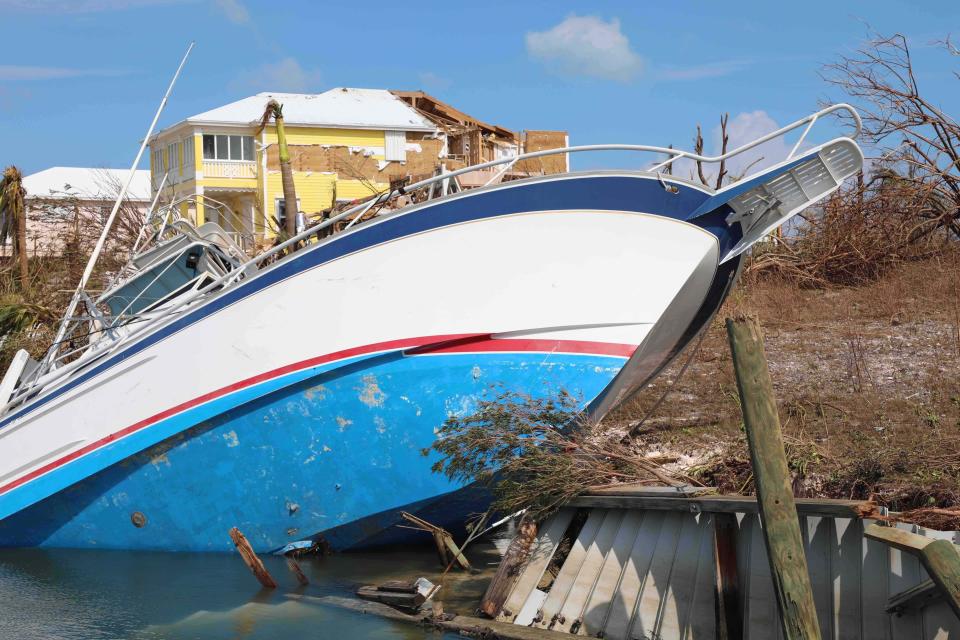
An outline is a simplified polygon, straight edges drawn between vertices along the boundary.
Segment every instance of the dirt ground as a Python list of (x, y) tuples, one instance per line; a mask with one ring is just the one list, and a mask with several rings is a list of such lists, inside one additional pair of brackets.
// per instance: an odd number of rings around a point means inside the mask
[[(723, 319), (742, 312), (759, 317), (764, 330), (767, 357), (777, 396), (796, 492), (803, 497), (872, 498), (896, 511), (960, 506), (960, 250), (932, 260), (902, 265), (877, 282), (862, 287), (830, 290), (805, 290), (785, 281), (752, 279), (748, 271), (711, 326), (698, 350), (685, 352), (661, 377), (607, 420), (609, 428), (633, 432), (633, 446), (671, 467), (727, 492), (752, 493), (753, 487)], [(926, 515), (945, 527), (960, 528), (960, 517), (945, 516), (935, 509)], [(644, 420), (653, 404), (669, 388), (665, 401)], [(692, 357), (687, 370), (677, 382), (676, 373)]]

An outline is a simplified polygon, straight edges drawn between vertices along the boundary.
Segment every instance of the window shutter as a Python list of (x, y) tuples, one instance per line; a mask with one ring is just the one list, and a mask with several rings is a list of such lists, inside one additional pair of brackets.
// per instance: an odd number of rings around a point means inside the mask
[(404, 131), (388, 131), (385, 131), (385, 160), (390, 161), (405, 161), (406, 157), (405, 153), (406, 149), (406, 136)]

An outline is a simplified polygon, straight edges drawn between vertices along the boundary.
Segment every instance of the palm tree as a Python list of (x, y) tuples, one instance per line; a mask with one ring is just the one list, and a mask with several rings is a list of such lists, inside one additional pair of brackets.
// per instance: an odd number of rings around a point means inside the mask
[(6, 168), (0, 181), (0, 244), (4, 244), (11, 236), (15, 228), (15, 237), (12, 243), (12, 257), (18, 261), (21, 290), (26, 291), (29, 284), (26, 239), (26, 224), (25, 191), (22, 184), (22, 173), (16, 166), (12, 165)]
[(298, 208), (293, 173), (285, 133), (282, 105), (272, 98), (267, 104), (261, 121), (260, 130), (264, 129), (272, 116), (275, 122), (277, 133), (279, 152), (279, 159), (284, 200), (285, 222), (285, 233), (288, 239), (296, 234)]

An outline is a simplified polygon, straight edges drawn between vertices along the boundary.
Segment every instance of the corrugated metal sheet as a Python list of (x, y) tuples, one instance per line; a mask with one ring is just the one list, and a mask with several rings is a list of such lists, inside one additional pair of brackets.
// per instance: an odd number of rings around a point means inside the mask
[[(535, 588), (574, 513), (568, 508), (546, 523), (525, 571), (518, 579), (500, 618), (522, 624), (614, 640), (624, 639), (679, 640), (715, 638), (717, 634), (713, 521), (714, 514), (593, 508), (546, 596)], [(916, 558), (863, 537), (863, 527), (870, 521), (806, 516), (800, 519), (822, 635), (824, 639), (907, 640), (960, 638), (960, 622), (944, 601), (897, 616), (884, 612), (889, 597), (928, 579)], [(759, 518), (755, 515), (739, 515), (737, 543), (738, 575), (745, 640), (781, 639), (776, 605)], [(903, 526), (916, 533), (953, 540), (953, 533), (929, 531)]]

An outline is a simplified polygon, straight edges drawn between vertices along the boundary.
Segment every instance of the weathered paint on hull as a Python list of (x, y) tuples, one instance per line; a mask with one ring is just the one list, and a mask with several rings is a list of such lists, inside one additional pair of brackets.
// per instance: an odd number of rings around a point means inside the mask
[[(396, 351), (357, 360), (300, 380), (190, 428), (101, 471), (1, 522), (0, 545), (213, 551), (233, 549), (226, 530), (238, 525), (258, 550), (270, 550), (327, 530), (328, 543), (339, 549), (388, 541), (399, 508), (428, 512), (449, 527), (461, 523), (468, 513), (485, 508), (480, 493), (456, 491), (461, 487), (430, 471), (433, 458), (421, 454), (435, 439), (435, 430), (451, 413), (467, 411), (498, 382), (514, 390), (536, 394), (564, 389), (588, 401), (600, 393), (625, 363), (623, 357), (539, 352), (411, 355)], [(133, 513), (142, 513), (146, 524), (135, 526)]]

